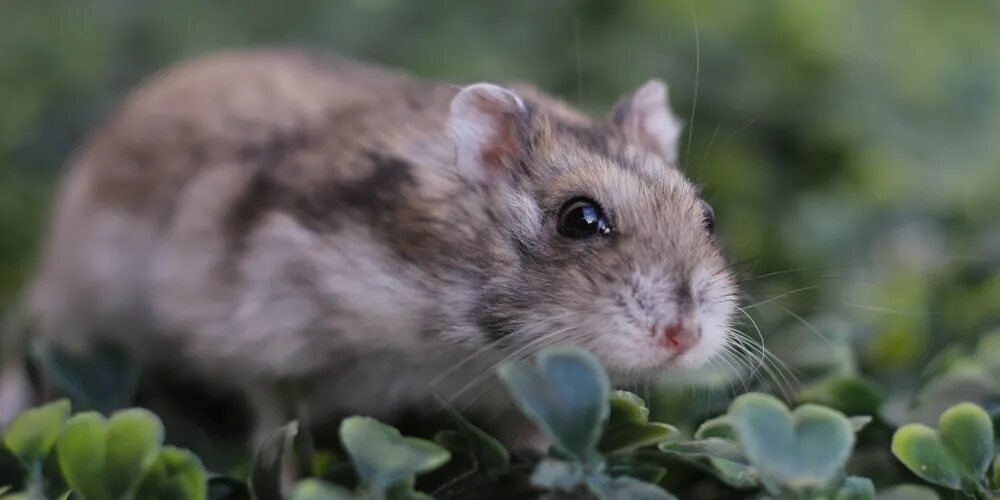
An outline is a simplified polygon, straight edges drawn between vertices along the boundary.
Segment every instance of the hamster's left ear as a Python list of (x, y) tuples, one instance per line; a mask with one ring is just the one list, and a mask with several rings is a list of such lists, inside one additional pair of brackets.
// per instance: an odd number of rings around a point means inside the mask
[(671, 165), (676, 165), (679, 154), (678, 142), (683, 125), (669, 108), (667, 84), (658, 79), (652, 79), (644, 84), (632, 94), (621, 99), (614, 107), (612, 113), (612, 121), (621, 128), (628, 139), (646, 150), (658, 155)]
[(530, 118), (530, 114), (523, 100), (511, 91), (496, 85), (485, 83), (477, 83), (464, 88), (452, 99), (448, 121), (448, 132), (455, 146), (457, 155), (456, 161), (461, 174), (467, 178), (478, 182), (495, 180), (499, 177), (509, 176), (516, 159), (526, 150), (526, 131)]

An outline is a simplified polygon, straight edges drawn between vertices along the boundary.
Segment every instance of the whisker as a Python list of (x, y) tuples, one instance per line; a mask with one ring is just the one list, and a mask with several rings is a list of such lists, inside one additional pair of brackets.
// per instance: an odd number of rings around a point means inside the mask
[(696, 60), (694, 86), (692, 105), (690, 120), (688, 127), (688, 136), (687, 143), (685, 147), (684, 156), (686, 160), (689, 157), (695, 122), (696, 107), (698, 99), (698, 92), (700, 84), (700, 37), (694, 3), (689, 2), (695, 38)]
[(453, 393), (447, 398), (446, 403), (451, 404), (464, 393), (473, 387), (493, 376), (495, 371), (502, 365), (507, 362), (530, 351), (538, 346), (546, 346), (547, 342), (557, 341), (559, 336), (572, 329), (574, 327), (569, 327), (551, 332), (533, 339), (501, 359), (485, 370), (479, 375), (475, 377), (458, 391)]
[(820, 288), (820, 285), (809, 285), (811, 286), (802, 287), (797, 289), (782, 293), (776, 296), (744, 307), (740, 309), (741, 311), (744, 309), (750, 309), (758, 307), (780, 299), (788, 296), (811, 290)]
[(782, 307), (783, 312), (784, 311), (800, 322), (810, 330), (814, 333), (828, 345), (832, 345), (829, 339), (828, 339), (812, 325), (803, 318), (797, 314), (788, 309), (789, 308)]
[(847, 306), (869, 311), (874, 312), (889, 314), (909, 316), (920, 316), (926, 313), (924, 311), (914, 310), (907, 310), (895, 309), (880, 307), (848, 302), (843, 302), (843, 304)]

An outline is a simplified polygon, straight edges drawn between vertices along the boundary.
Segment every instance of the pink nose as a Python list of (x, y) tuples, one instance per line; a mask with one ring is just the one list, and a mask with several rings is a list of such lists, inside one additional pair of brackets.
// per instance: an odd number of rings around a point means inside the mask
[(701, 333), (698, 325), (683, 325), (679, 322), (668, 325), (663, 328), (662, 335), (657, 339), (661, 345), (672, 350), (677, 354), (682, 354), (693, 348), (699, 342)]

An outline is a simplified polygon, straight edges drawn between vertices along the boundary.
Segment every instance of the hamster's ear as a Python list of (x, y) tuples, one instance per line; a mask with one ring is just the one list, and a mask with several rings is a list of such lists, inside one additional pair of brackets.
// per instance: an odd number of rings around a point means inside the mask
[(529, 122), (529, 113), (523, 101), (513, 92), (493, 84), (479, 83), (464, 87), (451, 101), (448, 123), (448, 132), (456, 147), (458, 167), (463, 175), (472, 180), (482, 181), (499, 172), (525, 148), (525, 128)]
[(623, 98), (616, 104), (612, 112), (612, 120), (620, 127), (629, 140), (651, 152), (659, 155), (669, 164), (676, 164), (678, 159), (678, 142), (683, 125), (669, 108), (667, 84), (658, 79), (652, 79), (644, 84), (631, 95)]

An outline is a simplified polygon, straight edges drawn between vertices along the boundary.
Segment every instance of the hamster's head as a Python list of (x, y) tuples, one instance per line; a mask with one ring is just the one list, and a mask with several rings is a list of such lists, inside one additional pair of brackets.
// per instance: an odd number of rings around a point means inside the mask
[(452, 101), (448, 127), (461, 174), (485, 193), (490, 217), (501, 234), (502, 264), (492, 268), (471, 318), (483, 333), (483, 341), (526, 355), (548, 345), (575, 344), (590, 349), (615, 375), (640, 375), (673, 368), (690, 368), (702, 365), (725, 350), (736, 305), (734, 278), (714, 233), (714, 212), (676, 166), (680, 124), (668, 109), (666, 85), (654, 79), (618, 103), (608, 120), (592, 120), (559, 107), (487, 83), (465, 87)]

